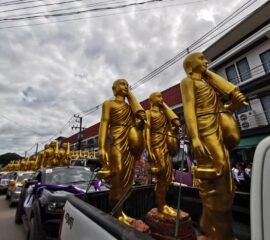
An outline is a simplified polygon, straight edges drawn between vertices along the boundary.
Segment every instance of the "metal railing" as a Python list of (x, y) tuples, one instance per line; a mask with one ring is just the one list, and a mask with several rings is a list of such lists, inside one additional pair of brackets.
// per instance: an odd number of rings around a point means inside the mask
[(229, 79), (227, 80), (237, 85), (241, 85), (241, 83), (257, 78), (264, 75), (268, 73), (270, 73), (270, 61), (263, 63), (253, 68), (248, 71), (244, 72), (240, 74), (238, 72), (238, 76)]

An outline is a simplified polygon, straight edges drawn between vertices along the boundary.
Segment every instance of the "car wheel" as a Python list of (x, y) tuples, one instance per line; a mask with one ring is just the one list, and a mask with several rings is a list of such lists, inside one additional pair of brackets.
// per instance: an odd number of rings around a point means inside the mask
[(37, 220), (35, 216), (33, 216), (30, 221), (30, 227), (28, 235), (28, 240), (43, 240), (45, 239), (40, 225)]
[(30, 221), (29, 237), (28, 239), (31, 240), (37, 240), (39, 239), (37, 227), (37, 222), (35, 221), (35, 217), (33, 216)]
[(14, 204), (12, 197), (10, 197), (9, 207), (11, 208), (15, 205)]
[(22, 216), (24, 213), (24, 205), (23, 207), (25, 198), (24, 195), (25, 197), (25, 191), (22, 191), (22, 194), (20, 195), (19, 202), (18, 202), (16, 211), (15, 216), (15, 223), (17, 224), (21, 224), (22, 222)]
[(9, 200), (10, 198), (10, 197), (7, 191), (6, 196), (6, 198), (4, 199)]

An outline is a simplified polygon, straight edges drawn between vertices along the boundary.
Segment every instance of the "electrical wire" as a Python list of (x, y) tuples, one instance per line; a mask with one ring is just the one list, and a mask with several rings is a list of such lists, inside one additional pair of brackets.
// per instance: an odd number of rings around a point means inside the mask
[[(54, 3), (44, 4), (32, 6), (23, 7), (19, 8), (11, 9), (0, 11), (0, 13), (4, 13), (18, 11), (36, 8), (52, 6), (57, 5), (61, 5), (69, 3), (78, 2), (78, 1), (80, 2), (84, 0), (71, 0), (69, 1), (63, 1), (58, 3)], [(151, 2), (163, 1), (164, 0), (147, 0)], [(104, 2), (112, 2), (109, 0), (107, 1)], [(133, 3), (136, 4), (136, 3), (137, 2)], [(96, 4), (98, 4), (97, 2)]]
[(40, 23), (26, 24), (17, 25), (2, 27), (0, 27), (0, 30), (7, 29), (19, 28), (31, 26), (38, 26), (50, 24), (61, 23), (74, 21), (78, 21), (88, 19), (113, 16), (124, 14), (136, 13), (149, 11), (153, 10), (166, 8), (171, 7), (181, 6), (186, 5), (197, 3), (204, 1), (208, 1), (206, 0), (195, 0), (197, 1), (188, 2), (188, 3), (164, 5), (165, 6), (146, 8), (133, 11), (126, 12), (122, 12), (107, 14), (97, 15), (88, 17), (84, 17), (69, 19), (54, 21)]
[(74, 6), (66, 8), (62, 8), (58, 9), (45, 11), (41, 12), (36, 12), (28, 13), (17, 15), (11, 15), (7, 17), (15, 17), (31, 15), (38, 14), (47, 14), (47, 13), (63, 11), (70, 10), (78, 9), (88, 7), (100, 6), (105, 5), (110, 5), (107, 3), (112, 3), (114, 4), (119, 3), (128, 2), (131, 0), (119, 1), (112, 0), (108, 0), (106, 1), (100, 2), (88, 4), (80, 6)]
[(43, 0), (30, 0), (32, 1), (26, 0), (21, 0), (17, 1), (12, 1), (4, 2), (0, 3), (0, 6), (8, 6), (12, 5), (23, 4), (31, 2), (40, 2), (42, 1), (43, 3)]
[(26, 127), (19, 123), (2, 114), (0, 114), (1, 117), (4, 118), (18, 126), (23, 128), (25, 130), (33, 133), (37, 135), (41, 136), (43, 135), (31, 129), (27, 129)]
[[(172, 0), (146, 0), (148, 1), (129, 3), (131, 4), (125, 4), (114, 6), (103, 7), (97, 8), (88, 9), (84, 10), (76, 11), (61, 13), (50, 14), (38, 15), (21, 17), (7, 18), (9, 17), (0, 19), (0, 21), (9, 21), (28, 20), (36, 19), (41, 18), (46, 18), (46, 19), (58, 17), (69, 16), (82, 14), (91, 12), (104, 11), (119, 9), (121, 9), (134, 6), (142, 6), (142, 5), (154, 3), (164, 1), (162, 2), (169, 1), (174, 1)], [(1, 10), (0, 12), (1, 14)]]

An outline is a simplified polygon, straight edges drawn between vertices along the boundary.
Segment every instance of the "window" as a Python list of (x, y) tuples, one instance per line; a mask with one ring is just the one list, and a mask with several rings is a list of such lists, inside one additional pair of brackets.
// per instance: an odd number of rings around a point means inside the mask
[(269, 73), (270, 71), (270, 50), (268, 50), (260, 54), (260, 58), (263, 65), (263, 67), (266, 73)]
[(261, 100), (265, 113), (266, 117), (268, 121), (269, 124), (270, 122), (270, 95), (266, 96), (265, 96), (261, 98)]
[(239, 74), (241, 81), (244, 81), (250, 78), (251, 78), (251, 74), (250, 69), (248, 62), (246, 58), (245, 58), (241, 60), (236, 63)]
[(229, 81), (234, 84), (236, 84), (240, 81), (238, 81), (238, 77), (236, 69), (234, 65), (233, 65), (229, 66), (229, 67), (225, 69), (228, 81)]

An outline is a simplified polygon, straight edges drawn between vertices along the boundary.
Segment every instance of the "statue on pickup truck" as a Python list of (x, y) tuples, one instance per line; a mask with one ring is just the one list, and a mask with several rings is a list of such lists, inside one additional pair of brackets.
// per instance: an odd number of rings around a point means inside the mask
[(172, 181), (173, 174), (172, 163), (172, 159), (177, 153), (179, 149), (179, 142), (176, 137), (180, 127), (180, 122), (178, 117), (163, 101), (161, 93), (157, 92), (151, 94), (149, 98), (150, 100), (151, 106), (150, 110), (146, 111), (145, 137), (146, 141), (146, 146), (148, 153), (149, 160), (152, 164), (151, 170), (157, 177), (157, 183), (155, 191), (156, 193), (156, 200), (158, 211), (161, 213), (176, 217), (176, 211), (172, 208), (166, 205), (166, 196), (167, 190), (169, 186)]
[[(231, 113), (238, 107), (246, 104), (244, 95), (239, 91), (238, 87), (232, 84), (213, 72), (209, 71), (207, 67), (208, 62), (202, 53), (193, 53), (186, 57), (183, 64), (187, 77), (180, 82), (184, 114), (188, 137), (192, 142), (193, 149), (198, 165), (194, 170), (195, 177), (200, 179), (200, 183), (199, 188), (203, 206), (203, 210), (200, 225), (201, 231), (214, 240), (230, 240), (234, 239), (232, 228), (232, 207), (234, 195), (234, 187), (232, 179), (229, 154), (228, 150), (233, 148), (239, 143), (240, 137), (238, 127)], [(227, 106), (221, 101), (220, 95), (231, 101), (231, 104)]]
[[(144, 141), (142, 132), (145, 120), (145, 112), (129, 89), (127, 80), (121, 79), (114, 81), (112, 88), (115, 99), (104, 101), (102, 108), (102, 114), (99, 132), (99, 149), (102, 168), (98, 173), (99, 178), (111, 178), (110, 204), (113, 206), (124, 196), (129, 188), (133, 184), (134, 174), (134, 165), (136, 160), (140, 158), (144, 148)], [(121, 209), (116, 213), (116, 217), (121, 221), (130, 225), (133, 219), (125, 215)], [(127, 98), (128, 104), (126, 101)]]

